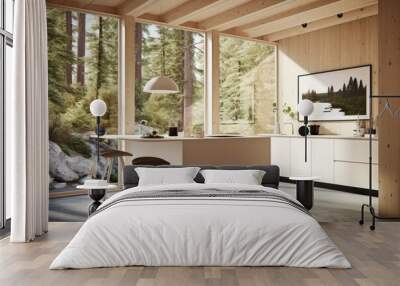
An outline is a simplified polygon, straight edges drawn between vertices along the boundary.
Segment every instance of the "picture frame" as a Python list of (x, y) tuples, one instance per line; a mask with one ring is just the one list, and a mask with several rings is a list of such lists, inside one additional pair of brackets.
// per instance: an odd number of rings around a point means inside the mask
[[(363, 65), (324, 71), (300, 75), (298, 77), (298, 102), (303, 99), (310, 99), (314, 104), (314, 111), (309, 117), (309, 121), (335, 121), (358, 120), (365, 120), (369, 118), (369, 113), (370, 97), (372, 94), (372, 64)], [(299, 121), (304, 121), (299, 116)]]

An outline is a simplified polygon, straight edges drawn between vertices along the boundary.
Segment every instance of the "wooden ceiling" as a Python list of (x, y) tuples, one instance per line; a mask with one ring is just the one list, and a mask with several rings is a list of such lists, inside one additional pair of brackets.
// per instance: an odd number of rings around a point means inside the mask
[(50, 6), (115, 16), (132, 16), (141, 22), (149, 22), (179, 27), (192, 30), (207, 31), (218, 31), (225, 34), (257, 39), (271, 42), (297, 35), (375, 15), (378, 13), (377, 0), (47, 0), (48, 7)]

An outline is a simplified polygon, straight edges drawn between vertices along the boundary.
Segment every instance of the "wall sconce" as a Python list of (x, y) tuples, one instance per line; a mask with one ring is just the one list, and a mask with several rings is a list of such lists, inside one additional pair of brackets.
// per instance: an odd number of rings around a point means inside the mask
[(305, 162), (307, 162), (307, 136), (309, 132), (308, 126), (308, 116), (311, 115), (314, 109), (314, 105), (313, 102), (307, 99), (303, 99), (305, 100), (301, 100), (298, 105), (298, 111), (301, 116), (304, 116), (304, 127), (305, 147)]

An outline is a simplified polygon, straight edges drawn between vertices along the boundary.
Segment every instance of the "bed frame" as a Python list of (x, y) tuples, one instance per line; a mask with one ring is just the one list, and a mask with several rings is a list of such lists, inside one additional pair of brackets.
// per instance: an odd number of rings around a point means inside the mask
[[(278, 189), (279, 185), (280, 171), (278, 166), (274, 165), (266, 165), (244, 166), (233, 166), (199, 166), (202, 170), (209, 169), (232, 170), (247, 170), (251, 169), (256, 170), (262, 170), (266, 172), (262, 180), (262, 186)], [(157, 168), (167, 168), (190, 167), (194, 166), (169, 165), (161, 166), (137, 165), (133, 166), (132, 165), (124, 167), (124, 189), (132, 188), (138, 186), (139, 178), (134, 168), (140, 167)], [(200, 173), (194, 178), (195, 182), (200, 183), (204, 183), (204, 178)]]

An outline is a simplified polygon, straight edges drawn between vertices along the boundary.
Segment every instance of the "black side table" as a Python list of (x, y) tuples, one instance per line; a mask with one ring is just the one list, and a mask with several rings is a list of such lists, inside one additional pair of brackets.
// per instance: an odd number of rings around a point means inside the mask
[(101, 204), (101, 200), (105, 197), (107, 190), (111, 189), (115, 189), (119, 187), (115, 185), (110, 185), (99, 187), (92, 186), (86, 185), (80, 185), (76, 187), (79, 189), (84, 189), (88, 190), (88, 196), (94, 201), (89, 205), (88, 209), (88, 213), (89, 217), (93, 212), (95, 212), (97, 209)]
[(296, 198), (299, 202), (303, 204), (303, 206), (309, 210), (312, 209), (313, 205), (314, 197), (314, 180), (318, 180), (318, 177), (291, 177), (288, 179), (295, 181), (296, 181)]

